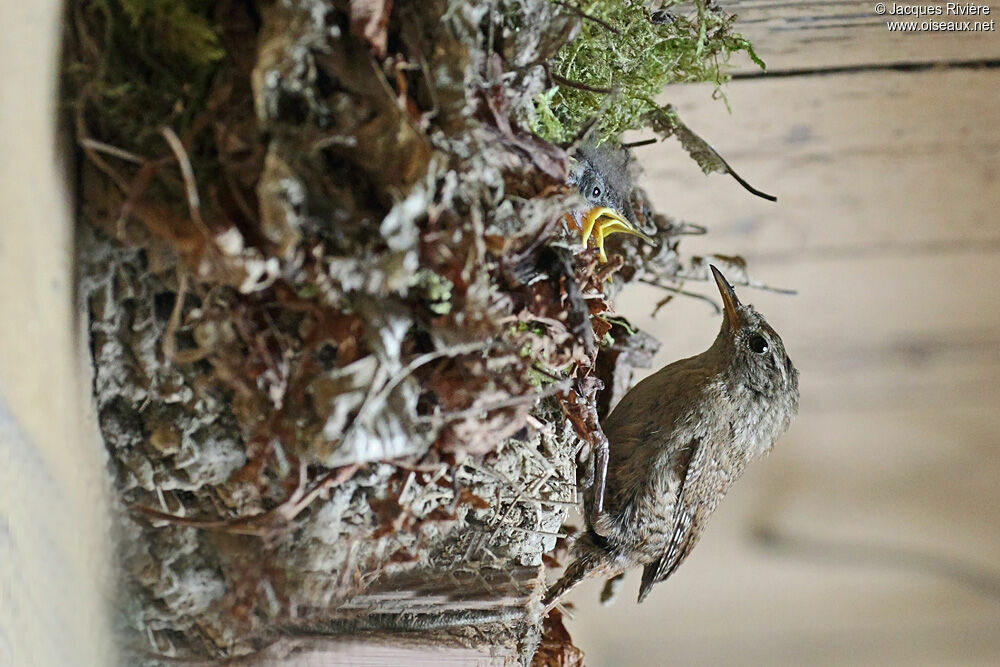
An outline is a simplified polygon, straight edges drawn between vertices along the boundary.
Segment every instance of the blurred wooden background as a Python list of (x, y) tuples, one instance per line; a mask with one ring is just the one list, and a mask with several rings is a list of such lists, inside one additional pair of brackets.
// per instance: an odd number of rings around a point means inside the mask
[[(777, 205), (752, 197), (724, 175), (703, 176), (674, 143), (638, 149), (648, 188), (660, 210), (709, 227), (709, 235), (684, 239), (686, 252), (744, 254), (756, 279), (800, 290), (795, 298), (741, 289), (741, 298), (757, 305), (781, 334), (801, 374), (801, 415), (768, 459), (751, 471), (723, 503), (691, 558), (641, 606), (634, 603), (640, 577), (633, 573), (614, 606), (600, 608), (596, 581), (575, 592), (576, 618), (567, 625), (592, 665), (1000, 664), (1000, 301), (1000, 32), (890, 34), (868, 1), (732, 0), (725, 2), (770, 68), (765, 77), (744, 66), (727, 91), (731, 115), (706, 86), (673, 87), (661, 98), (677, 105), (683, 119), (710, 142), (754, 185), (779, 196)], [(651, 320), (649, 304), (662, 297), (652, 288), (633, 288), (618, 307), (665, 343), (656, 364), (699, 352), (711, 343), (720, 321), (703, 303), (675, 300)], [(761, 524), (794, 539), (787, 549), (766, 549), (752, 534)], [(1000, 18), (1000, 3), (993, 1), (987, 18)]]

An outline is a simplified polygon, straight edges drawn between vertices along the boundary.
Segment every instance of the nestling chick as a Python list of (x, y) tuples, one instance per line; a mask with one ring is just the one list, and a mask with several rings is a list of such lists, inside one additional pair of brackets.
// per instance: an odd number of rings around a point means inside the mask
[(575, 161), (567, 182), (577, 188), (592, 207), (605, 207), (618, 212), (631, 224), (636, 225), (636, 218), (630, 202), (632, 191), (634, 187), (629, 170), (629, 154), (623, 149), (614, 149), (606, 143), (598, 146), (586, 144), (578, 148), (574, 156)]
[(574, 545), (575, 560), (545, 595), (545, 608), (552, 608), (575, 584), (592, 575), (618, 578), (628, 568), (641, 565), (644, 569), (638, 600), (643, 602), (653, 585), (669, 577), (695, 546), (711, 512), (750, 462), (766, 454), (796, 416), (799, 396), (798, 374), (786, 353), (780, 337), (754, 308), (742, 305), (724, 276), (713, 265), (712, 270), (724, 304), (724, 321), (714, 344), (702, 354), (670, 364), (629, 390), (602, 425), (610, 445), (603, 513), (588, 517), (588, 530)]
[(629, 154), (623, 149), (614, 149), (606, 144), (596, 146), (588, 144), (580, 147), (575, 154), (576, 161), (567, 181), (578, 189), (590, 206), (589, 210), (572, 212), (571, 219), (581, 229), (583, 245), (587, 245), (592, 233), (602, 261), (607, 261), (604, 245), (604, 238), (613, 233), (624, 233), (637, 236), (650, 243), (654, 240), (640, 231), (631, 202), (631, 197), (634, 186), (629, 172)]

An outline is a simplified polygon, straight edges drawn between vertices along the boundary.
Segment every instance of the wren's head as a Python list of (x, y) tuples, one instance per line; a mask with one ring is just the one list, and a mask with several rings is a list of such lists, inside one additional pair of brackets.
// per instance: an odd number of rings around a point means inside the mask
[(724, 321), (715, 345), (720, 346), (723, 357), (727, 359), (732, 381), (742, 385), (761, 398), (772, 400), (780, 399), (792, 413), (796, 410), (798, 401), (798, 373), (785, 351), (783, 343), (779, 335), (752, 306), (741, 304), (732, 287), (719, 270), (711, 265), (711, 269), (721, 294), (724, 306)]
[(623, 149), (613, 149), (607, 143), (599, 146), (589, 145), (581, 146), (575, 154), (576, 162), (572, 169), (567, 182), (577, 188), (591, 207), (606, 207), (619, 213), (635, 225), (635, 217), (630, 201), (633, 186), (629, 172), (629, 154)]

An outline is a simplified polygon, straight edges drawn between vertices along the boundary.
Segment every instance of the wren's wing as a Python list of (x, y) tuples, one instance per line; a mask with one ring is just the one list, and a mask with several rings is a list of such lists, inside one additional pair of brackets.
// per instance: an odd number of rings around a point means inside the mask
[(675, 423), (679, 416), (689, 413), (691, 398), (676, 390), (697, 382), (705, 372), (691, 358), (676, 362), (645, 378), (628, 392), (602, 423), (609, 445), (609, 460), (604, 511), (623, 525), (631, 523), (628, 517), (649, 512), (670, 515), (698, 442), (674, 442)]
[(638, 600), (640, 604), (648, 595), (653, 585), (668, 578), (684, 560), (693, 548), (701, 533), (699, 515), (684, 513), (678, 520), (672, 540), (665, 554), (652, 563), (648, 564), (644, 567)]
[[(726, 481), (729, 477), (724, 469), (725, 463), (714, 453), (710, 443), (696, 442), (691, 446), (692, 453), (687, 462), (687, 467), (679, 487), (675, 505), (672, 536), (663, 555), (645, 566), (638, 599), (640, 603), (647, 597), (653, 585), (666, 579), (680, 566), (698, 541), (705, 521), (713, 510), (719, 495), (726, 491), (720, 486), (727, 486)], [(725, 441), (731, 441), (731, 435)]]
[(681, 563), (693, 547), (697, 539), (698, 532), (695, 525), (696, 513), (691, 511), (690, 503), (685, 495), (685, 488), (689, 482), (692, 470), (697, 470), (697, 461), (704, 457), (703, 453), (707, 448), (699, 447), (697, 443), (693, 443), (689, 450), (691, 454), (686, 462), (686, 466), (678, 492), (678, 496), (674, 505), (675, 509), (673, 523), (674, 529), (666, 550), (662, 556), (644, 567), (638, 600), (641, 603), (649, 593), (653, 585), (667, 578)]

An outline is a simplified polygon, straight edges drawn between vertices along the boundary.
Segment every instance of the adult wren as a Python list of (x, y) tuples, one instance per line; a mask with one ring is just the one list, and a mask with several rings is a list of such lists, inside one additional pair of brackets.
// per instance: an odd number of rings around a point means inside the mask
[[(711, 513), (748, 464), (766, 454), (795, 417), (798, 405), (798, 375), (777, 333), (752, 306), (743, 306), (724, 277), (713, 265), (711, 269), (723, 300), (724, 320), (712, 347), (699, 355), (674, 362), (637, 384), (622, 399), (602, 425), (610, 444), (603, 512), (588, 511), (586, 532), (574, 543), (574, 560), (563, 575), (545, 594), (545, 609), (551, 608), (575, 585), (589, 576), (611, 577), (602, 600), (629, 567), (644, 567), (638, 602), (645, 600), (653, 585), (669, 577), (692, 551)], [(591, 498), (588, 507), (596, 507)]]
[(604, 246), (604, 238), (613, 233), (624, 233), (637, 236), (651, 244), (655, 241), (639, 230), (631, 200), (633, 185), (629, 171), (629, 153), (624, 149), (614, 149), (605, 144), (600, 145), (586, 144), (576, 150), (574, 165), (566, 182), (577, 188), (589, 205), (589, 210), (576, 211), (569, 215), (573, 226), (580, 229), (584, 247), (593, 236), (594, 244), (598, 248), (601, 261), (608, 261)]

